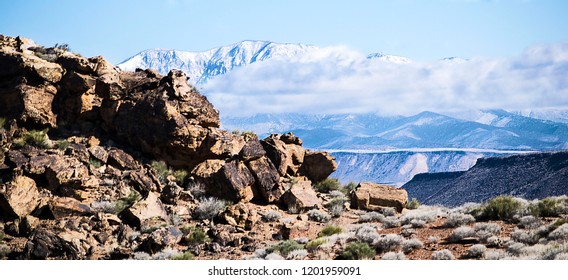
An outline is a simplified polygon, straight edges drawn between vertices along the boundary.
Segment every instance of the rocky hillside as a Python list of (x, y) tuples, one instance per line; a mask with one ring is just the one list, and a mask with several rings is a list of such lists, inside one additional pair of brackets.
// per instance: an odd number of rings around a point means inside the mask
[(480, 159), (470, 170), (459, 172), (429, 173), (415, 175), (413, 179), (402, 187), (408, 191), (410, 197), (416, 197), (419, 201), (429, 204), (439, 204), (447, 206), (457, 206), (469, 202), (482, 202), (499, 195), (512, 195), (532, 199), (536, 199), (550, 196), (567, 195), (566, 181), (568, 183), (568, 152), (562, 151), (561, 152), (537, 153)]
[[(101, 57), (85, 58), (68, 51), (64, 45), (46, 49), (26, 39), (0, 36), (0, 205), (3, 230), (12, 237), (9, 258), (69, 258), (73, 259), (128, 258), (139, 248), (151, 253), (179, 243), (183, 236), (180, 225), (217, 216), (216, 206), (231, 202), (238, 219), (244, 203), (252, 201), (300, 211), (322, 204), (310, 184), (323, 180), (337, 168), (333, 158), (324, 152), (311, 152), (304, 149), (300, 139), (291, 134), (272, 135), (261, 141), (253, 134), (229, 132), (219, 129), (219, 112), (192, 86), (187, 83), (187, 77), (181, 71), (170, 71), (166, 77), (150, 70), (123, 73)], [(211, 204), (212, 209), (205, 209), (201, 214), (193, 211), (201, 202)], [(154, 234), (133, 240), (134, 230)]]

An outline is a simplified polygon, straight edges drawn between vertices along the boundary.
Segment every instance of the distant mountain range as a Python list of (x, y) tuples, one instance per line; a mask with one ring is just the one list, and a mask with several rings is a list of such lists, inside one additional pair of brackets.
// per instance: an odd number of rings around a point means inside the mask
[[(568, 149), (568, 110), (553, 109), (508, 112), (503, 110), (482, 110), (455, 112), (448, 114), (425, 112), (410, 116), (381, 116), (373, 113), (359, 114), (319, 114), (301, 113), (259, 114), (247, 116), (221, 115), (223, 129), (244, 131), (251, 130), (264, 137), (272, 133), (292, 132), (302, 138), (307, 148), (332, 151), (338, 162), (338, 170), (332, 175), (344, 181), (370, 181), (400, 185), (410, 180), (415, 174), (430, 172), (463, 171), (473, 166), (479, 158), (495, 156), (510, 152), (545, 151)], [(153, 68), (164, 74), (173, 69), (179, 69), (187, 73), (192, 83), (204, 86), (212, 78), (226, 74), (239, 67), (246, 67), (261, 61), (283, 61), (300, 57), (308, 61), (321, 47), (299, 44), (282, 44), (265, 41), (243, 41), (238, 43), (201, 52), (156, 49), (143, 51), (117, 65), (122, 69), (132, 71), (138, 68)], [(376, 61), (403, 65), (414, 63), (408, 58), (380, 53), (374, 53), (361, 58), (368, 62)], [(452, 57), (443, 59), (444, 63), (465, 63), (466, 59)]]
[(419, 174), (402, 187), (408, 191), (409, 197), (415, 197), (421, 202), (427, 204), (441, 204), (447, 206), (454, 206), (461, 205), (467, 202), (482, 202), (499, 195), (510, 195), (533, 199), (551, 196), (568, 195), (568, 189), (566, 184), (568, 180), (568, 151), (559, 152), (539, 153), (479, 159), (475, 165), (468, 171)]
[[(203, 84), (213, 77), (227, 73), (235, 68), (252, 64), (256, 62), (268, 60), (288, 59), (320, 49), (320, 47), (310, 45), (298, 44), (286, 44), (263, 41), (246, 40), (231, 45), (219, 47), (200, 52), (195, 52), (165, 49), (155, 49), (145, 50), (116, 65), (123, 70), (133, 71), (137, 68), (145, 69), (150, 68), (155, 69), (164, 76), (172, 69), (182, 70), (190, 77), (190, 81), (195, 84)], [(381, 53), (375, 53), (367, 56), (368, 59), (398, 63), (409, 63), (411, 60), (407, 58), (398, 56), (388, 55)]]

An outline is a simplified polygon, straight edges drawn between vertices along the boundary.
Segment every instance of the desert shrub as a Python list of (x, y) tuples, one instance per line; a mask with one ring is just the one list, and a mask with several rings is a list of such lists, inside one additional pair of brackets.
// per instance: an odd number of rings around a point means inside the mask
[(208, 219), (210, 220), (216, 217), (220, 212), (224, 210), (227, 204), (226, 202), (214, 197), (208, 197), (200, 200), (198, 206), (194, 211), (194, 215), (199, 219)]
[(523, 251), (526, 246), (526, 244), (521, 243), (512, 241), (507, 243), (506, 252), (511, 255), (516, 256), (523, 254)]
[(207, 194), (207, 190), (206, 190), (204, 185), (194, 182), (189, 182), (185, 187), (191, 194), (194, 198), (201, 198)]
[(267, 260), (285, 260), (285, 258), (283, 256), (276, 252), (272, 252), (274, 253), (268, 253), (270, 254), (266, 255), (264, 259)]
[(487, 250), (484, 254), (484, 259), (487, 260), (498, 260), (502, 259), (504, 255), (502, 251), (500, 250)]
[(410, 202), (407, 203), (406, 208), (408, 209), (415, 210), (413, 209), (418, 209), (421, 204), (420, 203), (416, 198), (412, 198)]
[(343, 189), (338, 179), (334, 178), (327, 178), (323, 180), (319, 182), (318, 182), (314, 185), (314, 189), (319, 192), (326, 193), (328, 193), (335, 190), (339, 190)]
[(425, 227), (423, 226), (427, 223), (425, 222), (427, 221), (418, 219), (414, 219), (410, 221), (410, 225), (414, 228), (420, 228)]
[(69, 142), (65, 139), (61, 140), (56, 141), (55, 145), (55, 149), (56, 148), (60, 150), (64, 151), (68, 148), (69, 144)]
[(435, 244), (439, 242), (439, 238), (438, 237), (430, 236), (429, 236), (427, 240), (429, 244)]
[(382, 221), (383, 226), (386, 228), (392, 228), (401, 226), (401, 222), (399, 218), (390, 216), (392, 217), (385, 217)]
[(396, 216), (396, 212), (397, 213), (395, 209), (390, 207), (385, 207), (380, 210), (381, 212), (385, 217)]
[(191, 252), (187, 251), (174, 257), (170, 259), (172, 260), (192, 260), (194, 259), (194, 255)]
[(412, 239), (408, 240), (404, 240), (402, 243), (402, 251), (407, 254), (415, 250), (423, 248), (423, 244), (420, 240), (416, 239)]
[(367, 243), (363, 242), (354, 241), (347, 244), (346, 248), (340, 253), (339, 258), (345, 260), (354, 260), (373, 259), (376, 253)]
[(189, 232), (188, 233), (185, 237), (185, 241), (189, 244), (203, 244), (207, 242), (210, 240), (206, 233), (200, 228), (194, 227), (190, 227), (185, 230)]
[(338, 217), (342, 214), (344, 210), (344, 206), (345, 200), (342, 198), (334, 198), (323, 206), (331, 213), (333, 217)]
[(528, 229), (533, 229), (538, 227), (541, 225), (541, 221), (537, 217), (530, 215), (526, 216), (524, 216), (519, 219), (518, 225), (523, 228)]
[(268, 211), (265, 215), (264, 213), (263, 219), (267, 222), (272, 222), (280, 220), (282, 216), (279, 211), (270, 210), (272, 211)]
[(568, 252), (562, 252), (564, 253), (560, 253), (555, 256), (554, 260), (568, 260)]
[(151, 256), (151, 259), (154, 260), (172, 260), (175, 258), (180, 257), (184, 254), (182, 252), (181, 254), (178, 250), (170, 248), (166, 248), (161, 251)]
[(539, 217), (556, 217), (560, 215), (561, 209), (560, 204), (558, 200), (554, 198), (544, 198), (536, 203), (529, 206), (529, 212), (533, 215)]
[(503, 240), (496, 236), (491, 236), (485, 239), (487, 240), (483, 241), (489, 246), (500, 247), (503, 242)]
[(412, 228), (403, 228), (401, 232), (401, 234), (402, 236), (407, 238), (413, 235), (414, 233), (415, 235), (416, 230)]
[(456, 227), (466, 225), (471, 223), (475, 221), (475, 219), (472, 215), (468, 214), (458, 213), (451, 213), (448, 217), (444, 224), (445, 227), (455, 228)]
[(551, 232), (548, 236), (549, 239), (556, 240), (568, 240), (568, 224), (562, 224)]
[(379, 238), (375, 245), (378, 250), (383, 251), (391, 251), (396, 249), (400, 247), (402, 242), (405, 239), (401, 236), (396, 234), (388, 234)]
[(475, 234), (481, 242), (487, 242), (489, 238), (493, 237), (501, 232), (501, 226), (491, 223), (477, 223), (474, 227)]
[(170, 174), (170, 170), (167, 165), (164, 161), (154, 161), (151, 163), (152, 169), (153, 167), (156, 171), (158, 176), (161, 180), (165, 180), (168, 175)]
[(307, 244), (310, 240), (306, 237), (296, 237), (298, 238), (293, 239), (297, 242), (301, 244)]
[(296, 250), (292, 251), (287, 255), (286, 259), (289, 260), (303, 260), (308, 256), (308, 252), (304, 249), (299, 249), (301, 250)]
[(96, 212), (100, 212), (107, 213), (116, 214), (117, 208), (116, 202), (106, 201), (94, 201), (96, 202), (92, 202), (90, 206), (92, 210)]
[(511, 233), (511, 239), (515, 241), (515, 242), (519, 242), (525, 244), (532, 245), (537, 243), (539, 239), (539, 236), (533, 232), (529, 232), (521, 230), (516, 230)]
[(172, 174), (176, 180), (177, 183), (181, 186), (184, 184), (188, 175), (188, 172), (185, 170), (182, 169), (178, 170), (174, 170)]
[(7, 119), (5, 118), (0, 118), (0, 129), (3, 129), (7, 122)]
[(289, 253), (296, 250), (300, 250), (304, 249), (304, 245), (300, 244), (293, 240), (285, 240), (283, 241), (282, 241), (277, 244), (271, 246), (266, 250), (268, 254), (275, 252), (279, 252), (283, 257), (287, 257)]
[(353, 182), (350, 182), (345, 185), (344, 185), (342, 190), (345, 194), (349, 194), (351, 191), (355, 190), (355, 189), (357, 186), (357, 184)]
[(472, 246), (467, 250), (467, 256), (471, 258), (479, 258), (483, 257), (487, 247), (481, 244), (476, 244)]
[(404, 253), (400, 252), (387, 252), (380, 258), (383, 260), (406, 260), (406, 257)]
[(300, 209), (295, 205), (294, 204), (292, 205), (288, 205), (287, 212), (290, 214), (296, 214), (300, 213)]
[(309, 250), (313, 250), (322, 245), (327, 243), (327, 242), (326, 238), (319, 238), (312, 240), (307, 243), (305, 247)]
[(440, 215), (440, 211), (438, 208), (432, 207), (422, 206), (415, 210), (408, 211), (408, 212), (401, 217), (401, 221), (402, 225), (411, 224), (413, 220), (419, 220), (424, 221), (424, 223), (432, 222), (433, 221)]
[(365, 225), (363, 225), (356, 230), (355, 236), (358, 240), (369, 244), (373, 244), (377, 242), (380, 238), (380, 236), (378, 233), (376, 228), (371, 226)]
[(385, 218), (385, 216), (384, 215), (377, 212), (367, 212), (365, 213), (359, 217), (358, 222), (362, 223), (373, 222), (382, 222)]
[(31, 130), (26, 132), (23, 136), (23, 138), (24, 142), (35, 147), (45, 149), (49, 148), (49, 139), (47, 133), (48, 129), (43, 129), (45, 130)]
[(117, 214), (121, 212), (125, 209), (131, 206), (135, 203), (141, 200), (142, 198), (141, 194), (135, 190), (131, 190), (129, 194), (125, 197), (121, 198), (115, 202), (115, 213), (118, 213)]
[(11, 252), (11, 248), (7, 245), (0, 242), (0, 259), (7, 257)]
[(451, 251), (448, 250), (448, 249), (444, 249), (442, 250), (433, 252), (431, 256), (432, 260), (454, 260), (455, 258)]
[(341, 227), (333, 225), (329, 225), (325, 227), (318, 233), (318, 237), (330, 236), (336, 234), (342, 233), (343, 231), (343, 229)]
[(455, 229), (454, 230), (450, 236), (450, 240), (454, 242), (458, 242), (470, 237), (474, 237), (475, 235), (475, 231), (473, 228), (466, 226), (462, 226)]
[(331, 216), (328, 214), (323, 212), (316, 209), (313, 209), (307, 212), (307, 214), (309, 219), (315, 221), (325, 223), (331, 220)]
[(333, 199), (338, 198), (339, 198), (343, 200), (344, 202), (346, 199), (346, 197), (344, 193), (340, 191), (334, 190), (329, 193), (330, 197), (335, 198)]
[(511, 220), (513, 217), (522, 206), (521, 202), (510, 196), (499, 196), (492, 199), (485, 204), (482, 209), (482, 217), (493, 220)]

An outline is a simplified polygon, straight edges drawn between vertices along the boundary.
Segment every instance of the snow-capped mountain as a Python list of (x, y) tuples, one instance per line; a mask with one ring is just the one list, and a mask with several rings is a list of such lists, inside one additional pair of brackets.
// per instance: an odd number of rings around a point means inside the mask
[(383, 61), (395, 63), (406, 64), (413, 62), (410, 59), (405, 57), (392, 55), (387, 55), (383, 53), (375, 53), (367, 55), (367, 59)]
[(283, 44), (265, 41), (243, 41), (238, 43), (226, 46), (215, 48), (201, 52), (192, 52), (176, 50), (159, 49), (147, 50), (141, 52), (117, 65), (121, 70), (133, 71), (137, 68), (152, 68), (164, 75), (168, 73), (171, 69), (176, 69), (184, 71), (190, 78), (192, 83), (202, 84), (211, 78), (218, 75), (224, 74), (230, 71), (234, 68), (269, 59), (284, 59), (293, 57), (297, 55), (305, 53), (318, 48), (319, 47), (300, 44)]
[(263, 136), (273, 133), (279, 133), (291, 131), (302, 138), (306, 147), (318, 149), (353, 150), (372, 150), (406, 148), (466, 148), (508, 150), (555, 150), (568, 148), (568, 124), (528, 118), (500, 110), (487, 111), (478, 121), (459, 119), (431, 112), (425, 112), (412, 116), (385, 117), (374, 114), (344, 114), (322, 115), (296, 114), (260, 114), (249, 117), (236, 117), (222, 116), (222, 126), (229, 130), (251, 130)]

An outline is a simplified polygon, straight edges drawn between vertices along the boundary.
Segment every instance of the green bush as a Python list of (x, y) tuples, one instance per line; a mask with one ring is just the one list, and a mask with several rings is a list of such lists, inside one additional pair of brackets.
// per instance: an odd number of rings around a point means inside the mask
[(64, 139), (65, 140), (58, 140), (55, 144), (55, 148), (59, 149), (60, 150), (64, 151), (68, 148), (69, 144), (69, 142), (68, 141)]
[(173, 175), (176, 179), (176, 182), (181, 186), (184, 184), (186, 179), (188, 175), (188, 173), (186, 170), (180, 169), (181, 170), (177, 170), (173, 171)]
[(93, 157), (92, 156), (89, 160), (89, 164), (95, 168), (99, 168), (105, 164), (101, 161)]
[(415, 198), (411, 198), (413, 199), (411, 201), (407, 203), (406, 208), (412, 210), (416, 209), (421, 205), (419, 201)]
[(203, 244), (207, 242), (210, 240), (206, 233), (200, 228), (192, 227), (190, 227), (185, 230), (189, 232), (188, 233), (185, 237), (186, 242), (189, 244)]
[(558, 200), (553, 198), (545, 198), (534, 204), (529, 206), (529, 210), (532, 215), (540, 217), (555, 217), (559, 216), (561, 208)]
[(7, 119), (5, 118), (0, 118), (0, 129), (4, 128), (5, 124), (7, 123)]
[(509, 220), (513, 218), (513, 217), (521, 207), (521, 203), (510, 196), (499, 196), (492, 199), (485, 204), (482, 209), (482, 216), (487, 219), (494, 220)]
[(315, 249), (320, 246), (326, 243), (328, 243), (327, 242), (326, 238), (319, 238), (312, 240), (307, 243), (306, 245), (306, 249), (311, 250)]
[(304, 246), (293, 240), (286, 240), (282, 241), (277, 244), (273, 245), (266, 250), (268, 254), (278, 251), (282, 256), (286, 257), (292, 251), (304, 249)]
[(373, 259), (376, 254), (375, 250), (371, 248), (368, 244), (363, 242), (356, 241), (348, 244), (347, 247), (343, 250), (339, 256), (339, 259), (348, 260), (354, 260)]
[(191, 252), (187, 251), (182, 254), (179, 255), (172, 258), (172, 260), (193, 260), (194, 258), (193, 254)]
[(23, 139), (27, 144), (40, 148), (45, 149), (49, 148), (47, 132), (48, 130), (46, 129), (44, 130), (33, 130), (27, 131), (24, 135)]
[(135, 190), (131, 190), (131, 192), (125, 197), (121, 198), (115, 202), (115, 213), (119, 213), (131, 206), (135, 203), (141, 200), (142, 198), (141, 194)]
[(168, 168), (167, 164), (163, 161), (153, 161), (151, 164), (152, 167), (156, 170), (157, 174), (161, 180), (165, 180), (168, 175), (169, 175), (171, 170)]
[(319, 182), (314, 185), (314, 189), (319, 192), (328, 193), (335, 190), (339, 190), (343, 188), (342, 187), (338, 179), (334, 178), (328, 178)]
[(353, 182), (350, 182), (343, 187), (343, 191), (345, 194), (349, 194), (352, 191), (357, 187), (357, 184)]
[(319, 232), (318, 237), (330, 236), (336, 234), (342, 233), (343, 231), (343, 229), (341, 227), (332, 225), (329, 225), (325, 227)]

